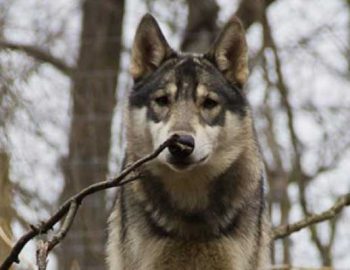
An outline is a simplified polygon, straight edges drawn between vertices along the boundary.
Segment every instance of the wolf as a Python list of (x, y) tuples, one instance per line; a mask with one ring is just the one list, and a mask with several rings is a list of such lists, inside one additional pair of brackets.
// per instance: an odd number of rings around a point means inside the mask
[(169, 45), (152, 15), (146, 14), (142, 19), (137, 29), (132, 49), (130, 69), (134, 84), (128, 99), (126, 118), (126, 163), (132, 163), (155, 150), (158, 146), (173, 134), (177, 134), (179, 142), (186, 147), (172, 146), (163, 151), (157, 158), (146, 164), (141, 169), (142, 179), (119, 188), (115, 206), (109, 221), (109, 238), (107, 248), (107, 261), (110, 270), (204, 270), (208, 269), (227, 270), (245, 270), (266, 269), (268, 265), (269, 249), (269, 227), (264, 200), (264, 168), (254, 129), (251, 111), (243, 87), (248, 77), (247, 45), (244, 30), (239, 20), (235, 16), (227, 23), (209, 51), (204, 54), (193, 54), (176, 52)]

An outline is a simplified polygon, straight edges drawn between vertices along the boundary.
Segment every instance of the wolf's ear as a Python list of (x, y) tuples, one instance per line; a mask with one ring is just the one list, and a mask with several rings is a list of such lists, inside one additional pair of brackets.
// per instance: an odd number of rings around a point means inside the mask
[(138, 26), (134, 40), (132, 50), (130, 72), (135, 81), (151, 73), (168, 57), (173, 53), (173, 51), (168, 44), (157, 23), (154, 17), (149, 14), (145, 14), (142, 19)]
[(236, 84), (241, 87), (245, 84), (248, 76), (248, 63), (247, 46), (244, 29), (240, 20), (236, 17), (232, 17), (226, 25), (215, 42), (213, 47), (211, 49), (206, 55), (218, 68), (224, 75), (229, 82), (233, 84)]

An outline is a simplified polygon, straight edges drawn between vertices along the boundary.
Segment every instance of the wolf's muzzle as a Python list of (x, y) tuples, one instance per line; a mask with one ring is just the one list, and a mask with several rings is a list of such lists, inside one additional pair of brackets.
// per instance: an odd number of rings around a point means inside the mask
[(190, 135), (180, 135), (176, 143), (173, 144), (168, 147), (169, 151), (173, 157), (173, 158), (178, 159), (182, 159), (187, 157), (190, 156), (193, 151), (195, 146), (195, 142), (193, 137)]

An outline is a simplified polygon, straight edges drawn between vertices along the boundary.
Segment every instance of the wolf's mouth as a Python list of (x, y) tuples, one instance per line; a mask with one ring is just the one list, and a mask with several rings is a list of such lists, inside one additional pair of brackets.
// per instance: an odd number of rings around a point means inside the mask
[(199, 165), (203, 163), (207, 160), (208, 156), (208, 155), (204, 157), (197, 161), (196, 161), (189, 159), (178, 159), (170, 158), (168, 161), (169, 165), (177, 170), (184, 170), (192, 168)]

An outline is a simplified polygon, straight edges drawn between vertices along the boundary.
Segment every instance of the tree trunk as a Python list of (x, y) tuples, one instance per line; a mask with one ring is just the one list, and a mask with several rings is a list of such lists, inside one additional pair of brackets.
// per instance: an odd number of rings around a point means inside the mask
[(4, 260), (4, 259), (10, 252), (11, 248), (10, 243), (11, 245), (12, 236), (11, 223), (14, 217), (14, 211), (12, 207), (12, 194), (11, 183), (9, 179), (9, 158), (6, 152), (0, 152), (0, 231), (0, 262)]
[[(187, 0), (188, 8), (188, 20), (183, 39), (180, 47), (182, 51), (190, 52), (205, 53), (209, 48), (215, 39), (218, 32), (217, 22), (219, 7), (215, 0)], [(261, 20), (262, 10), (271, 4), (276, 0), (242, 0), (235, 14), (235, 15), (239, 17), (243, 23), (245, 29), (248, 29), (252, 24)]]
[(215, 0), (187, 0), (188, 8), (188, 20), (183, 40), (180, 47), (182, 51), (190, 52), (205, 53), (209, 47), (215, 39), (218, 30), (217, 25), (217, 20), (219, 8)]
[(346, 52), (346, 56), (348, 63), (348, 71), (350, 74), (350, 0), (345, 0), (345, 3), (347, 7), (348, 15), (348, 33), (347, 31), (348, 38), (348, 42)]
[[(282, 197), (280, 202), (280, 206), (281, 216), (280, 224), (289, 224), (290, 204), (290, 199), (288, 193), (288, 187), (287, 185), (283, 191)], [(284, 237), (282, 241), (283, 245), (283, 264), (287, 265), (291, 265), (290, 243), (290, 239), (288, 237)]]
[[(72, 115), (69, 139), (69, 152), (67, 157), (62, 160), (62, 164), (65, 178), (65, 186), (61, 197), (61, 201), (65, 200), (68, 196), (97, 181), (105, 180), (108, 170), (108, 160), (110, 147), (112, 118), (116, 102), (116, 91), (121, 47), (121, 43), (124, 8), (124, 0), (85, 0), (82, 9), (83, 15), (80, 51), (76, 69), (72, 81)], [(59, 269), (103, 269), (105, 262), (106, 226), (107, 214), (104, 193), (87, 200), (81, 209), (67, 237), (61, 245), (59, 261), (60, 265)]]

